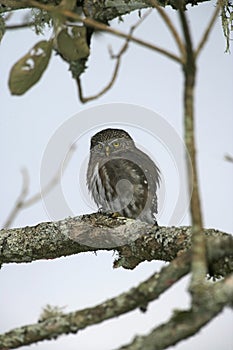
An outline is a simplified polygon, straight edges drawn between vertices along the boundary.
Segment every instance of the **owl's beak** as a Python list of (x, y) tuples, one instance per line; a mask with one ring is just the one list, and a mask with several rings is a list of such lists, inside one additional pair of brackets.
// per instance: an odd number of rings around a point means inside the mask
[(106, 156), (109, 156), (110, 152), (110, 147), (108, 146), (106, 146), (105, 149)]

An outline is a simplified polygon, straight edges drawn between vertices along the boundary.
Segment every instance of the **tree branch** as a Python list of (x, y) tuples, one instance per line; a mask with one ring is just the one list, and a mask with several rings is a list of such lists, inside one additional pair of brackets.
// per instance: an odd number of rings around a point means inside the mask
[(199, 293), (204, 282), (207, 271), (205, 236), (203, 233), (203, 223), (201, 207), (201, 203), (199, 189), (198, 172), (197, 168), (196, 153), (195, 128), (194, 101), (194, 96), (196, 72), (196, 64), (191, 35), (184, 10), (182, 0), (178, 2), (180, 22), (181, 23), (186, 46), (186, 60), (183, 67), (185, 81), (184, 86), (184, 115), (185, 143), (191, 159), (192, 169), (189, 169), (189, 163), (187, 162), (188, 179), (190, 190), (193, 188), (190, 209), (192, 225), (192, 275), (190, 289), (193, 299), (193, 304), (197, 304), (200, 296)]
[(92, 18), (84, 18), (74, 12), (61, 8), (62, 7), (48, 5), (31, 0), (26, 0), (21, 2), (26, 6), (43, 10), (56, 14), (65, 16), (66, 17), (83, 23), (87, 26), (98, 30), (110, 33), (116, 36), (121, 37), (145, 47), (153, 50), (160, 53), (177, 62), (181, 64), (181, 59), (177, 56), (169, 51), (164, 49), (145, 41), (140, 39), (124, 33), (118, 30), (112, 28)]
[[(145, 9), (151, 7), (150, 0), (144, 0), (122, 1), (106, 1), (103, 3), (102, 1), (84, 0), (84, 6), (90, 9), (95, 16), (96, 20), (103, 20), (108, 21), (113, 19), (127, 14), (133, 11), (138, 10)], [(23, 1), (15, 0), (1, 0), (0, 3), (2, 5), (2, 9), (0, 5), (0, 12), (7, 12), (12, 10), (16, 10), (24, 8), (30, 8), (30, 6)], [(62, 1), (56, 0), (38, 0), (38, 3), (45, 3), (56, 6)], [(185, 5), (191, 4), (192, 6), (197, 5), (204, 2), (211, 1), (209, 0), (198, 0), (194, 2), (193, 0), (185, 0)], [(160, 0), (159, 2), (163, 7), (168, 6), (172, 6), (174, 9), (175, 0), (171, 0), (165, 1)]]
[[(62, 334), (74, 333), (91, 325), (100, 323), (101, 322), (129, 312), (139, 307), (144, 306), (149, 302), (156, 299), (182, 277), (188, 273), (190, 268), (191, 260), (190, 252), (189, 251), (175, 258), (168, 266), (163, 267), (160, 273), (156, 273), (136, 287), (120, 295), (94, 307), (82, 310), (47, 318), (38, 323), (21, 327), (0, 335), (0, 349), (7, 348), (13, 349), (24, 345), (28, 345), (43, 340), (56, 338)], [(181, 339), (181, 334), (186, 337), (195, 332), (204, 324), (219, 313), (225, 304), (229, 302), (233, 292), (232, 280), (228, 278), (225, 283), (221, 282), (221, 287), (210, 289), (212, 298), (215, 291), (213, 302), (217, 302), (218, 307), (210, 308), (208, 314), (202, 312), (202, 317), (199, 311), (194, 313), (191, 309), (184, 320), (179, 321), (178, 314), (166, 325), (161, 326), (149, 336), (157, 339), (160, 330), (162, 330), (163, 338), (163, 342), (171, 341), (169, 344), (173, 344)], [(170, 331), (174, 336), (164, 337), (165, 333)], [(176, 327), (177, 332), (171, 331), (171, 327)], [(219, 251), (217, 254), (213, 254), (212, 258), (219, 256)], [(129, 347), (129, 349), (140, 349), (137, 347)], [(145, 347), (143, 344), (143, 349), (147, 349), (145, 341)], [(190, 317), (188, 323), (186, 317)], [(158, 347), (159, 350), (165, 347)], [(154, 332), (158, 333), (154, 336)]]
[(5, 228), (9, 228), (12, 224), (16, 217), (22, 209), (29, 207), (34, 204), (41, 200), (41, 192), (45, 195), (49, 193), (57, 184), (61, 179), (61, 172), (65, 170), (74, 152), (75, 148), (75, 146), (71, 146), (67, 155), (66, 160), (66, 161), (61, 164), (58, 170), (54, 175), (47, 185), (39, 192), (35, 194), (28, 198), (27, 197), (29, 190), (29, 175), (27, 169), (22, 169), (22, 176), (23, 180), (21, 192), (14, 206), (10, 212), (10, 213), (3, 226)]
[(178, 257), (174, 262), (163, 268), (160, 273), (156, 273), (148, 279), (135, 288), (130, 289), (129, 291), (96, 306), (82, 310), (49, 318), (45, 321), (34, 324), (21, 327), (13, 330), (4, 334), (0, 335), (0, 349), (5, 348), (16, 348), (24, 345), (28, 345), (42, 340), (55, 338), (62, 334), (74, 333), (91, 325), (100, 323), (101, 322), (129, 312), (141, 306), (145, 306), (149, 302), (158, 298), (160, 294), (166, 290), (187, 273), (189, 269), (189, 254), (185, 254), (181, 257)]
[[(125, 268), (132, 269), (143, 261), (161, 260), (166, 261), (170, 261), (191, 247), (191, 227), (161, 227), (153, 226), (143, 222), (131, 219), (119, 218), (113, 218), (112, 216), (95, 213), (94, 214), (65, 219), (61, 221), (41, 223), (33, 227), (29, 227), (10, 229), (4, 229), (0, 231), (0, 263), (18, 263), (29, 262), (42, 259), (53, 259), (74, 254), (85, 252), (91, 252), (101, 250), (117, 250), (119, 253), (119, 257), (115, 263), (115, 267), (121, 266)], [(215, 275), (221, 274), (226, 275), (233, 269), (231, 257), (227, 262), (223, 257), (225, 253), (229, 258), (232, 254), (233, 248), (233, 240), (232, 236), (222, 232), (211, 229), (205, 229), (204, 231), (207, 238), (208, 253), (213, 262), (213, 251), (218, 251), (217, 265), (211, 264), (210, 272)]]
[(197, 58), (204, 46), (208, 39), (210, 33), (216, 20), (220, 10), (220, 2), (218, 2), (216, 7), (215, 11), (214, 11), (209, 23), (207, 26), (202, 38), (199, 43), (197, 49), (196, 49), (194, 54), (195, 56), (195, 58)]
[(23, 29), (31, 27), (35, 25), (35, 22), (26, 22), (24, 23), (12, 25), (9, 25), (5, 26), (6, 31), (7, 30), (10, 30)]
[(176, 311), (172, 317), (167, 323), (160, 326), (155, 329), (147, 336), (141, 336), (137, 337), (128, 345), (118, 348), (118, 350), (161, 350), (177, 343), (181, 340), (183, 340), (198, 332), (202, 327), (219, 314), (226, 305), (232, 304), (233, 296), (233, 275), (231, 275), (227, 278), (211, 286), (207, 289), (208, 293), (206, 300), (205, 309), (201, 306), (194, 310), (190, 309), (186, 311)]
[(29, 188), (29, 175), (27, 169), (23, 168), (21, 171), (22, 175), (22, 185), (21, 192), (17, 199), (15, 204), (4, 224), (3, 227), (6, 228), (10, 227), (11, 224), (14, 220), (20, 210), (21, 210), (26, 197), (27, 197)]
[(160, 6), (158, 1), (156, 0), (150, 0), (151, 5), (156, 9), (163, 20), (167, 26), (167, 27), (170, 31), (176, 43), (181, 55), (181, 59), (184, 63), (186, 54), (185, 47), (185, 46), (176, 29), (169, 17), (161, 6)]

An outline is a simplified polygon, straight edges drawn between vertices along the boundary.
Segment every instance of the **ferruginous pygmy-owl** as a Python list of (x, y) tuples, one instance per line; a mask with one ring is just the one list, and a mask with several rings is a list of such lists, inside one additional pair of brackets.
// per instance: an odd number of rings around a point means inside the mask
[(125, 131), (120, 129), (112, 129), (108, 128), (97, 133), (91, 138), (90, 156), (87, 173), (87, 182), (88, 188), (91, 193), (96, 204), (104, 212), (116, 212), (125, 217), (134, 218), (152, 224), (157, 224), (156, 220), (157, 208), (157, 191), (160, 180), (160, 172), (158, 168), (151, 159), (146, 154), (136, 147), (134, 142), (130, 135)]

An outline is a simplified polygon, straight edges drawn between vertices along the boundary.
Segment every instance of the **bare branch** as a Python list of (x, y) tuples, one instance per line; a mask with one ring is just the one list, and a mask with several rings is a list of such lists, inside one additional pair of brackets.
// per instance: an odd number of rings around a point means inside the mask
[(14, 206), (4, 224), (3, 227), (6, 228), (10, 227), (15, 218), (19, 212), (23, 207), (25, 199), (28, 194), (29, 188), (29, 175), (27, 169), (23, 168), (21, 171), (22, 175), (22, 187), (21, 192)]
[(7, 30), (10, 30), (23, 29), (36, 25), (35, 24), (34, 22), (26, 22), (24, 23), (12, 25), (8, 25), (4, 28)]
[(27, 170), (25, 169), (22, 170), (23, 180), (22, 189), (20, 194), (3, 227), (5, 228), (9, 228), (12, 224), (18, 214), (19, 214), (20, 210), (24, 209), (36, 203), (41, 200), (41, 191), (45, 195), (49, 193), (56, 185), (60, 180), (61, 174), (61, 169), (65, 170), (74, 152), (75, 148), (75, 146), (71, 146), (69, 150), (68, 154), (66, 158), (66, 162), (63, 162), (60, 166), (57, 172), (47, 185), (39, 192), (27, 199), (26, 198), (28, 194), (29, 188), (29, 175)]
[(197, 58), (204, 46), (208, 39), (210, 33), (216, 20), (220, 10), (220, 2), (219, 2), (216, 7), (215, 11), (214, 11), (209, 23), (209, 25), (207, 26), (202, 38), (199, 43), (196, 50), (195, 51), (194, 56), (195, 54), (195, 58)]
[[(116, 59), (116, 63), (114, 71), (111, 79), (107, 86), (98, 93), (92, 96), (88, 97), (84, 97), (83, 94), (81, 82), (81, 78), (79, 77), (77, 78), (77, 82), (79, 95), (80, 101), (84, 103), (98, 98), (107, 92), (113, 85), (115, 81), (116, 80), (120, 65), (121, 59), (123, 55), (126, 51), (128, 48), (130, 39), (126, 39), (126, 41), (117, 55), (111, 55), (112, 58)], [(147, 11), (142, 17), (135, 25), (131, 26), (129, 33), (129, 36), (132, 36), (133, 32), (148, 16), (151, 11)]]
[(115, 81), (116, 80), (120, 65), (121, 57), (120, 55), (117, 59), (116, 63), (112, 77), (110, 81), (105, 88), (104, 88), (98, 93), (92, 96), (86, 97), (83, 96), (83, 91), (80, 77), (77, 78), (77, 82), (79, 98), (82, 103), (85, 103), (96, 99), (100, 97), (108, 91), (113, 85)]
[(203, 223), (199, 190), (199, 186), (196, 156), (196, 148), (194, 118), (194, 93), (196, 73), (196, 65), (191, 36), (184, 9), (183, 8), (183, 2), (179, 1), (179, 14), (186, 45), (186, 61), (183, 67), (185, 80), (184, 91), (184, 116), (185, 138), (185, 143), (191, 159), (192, 165), (192, 175), (190, 171), (187, 161), (188, 178), (190, 190), (193, 185), (193, 192), (192, 192), (190, 209), (192, 222), (192, 276), (190, 288), (193, 298), (193, 303), (198, 302), (199, 297), (199, 291), (205, 279), (206, 274), (208, 270), (207, 266), (206, 255), (205, 236), (203, 233)]
[[(123, 55), (126, 51), (128, 48), (129, 42), (129, 38), (128, 40), (127, 38), (125, 43), (122, 47), (120, 51), (117, 55), (111, 55), (111, 57), (116, 59), (116, 63), (112, 78), (111, 79), (107, 86), (103, 89), (97, 94), (93, 96), (87, 97), (85, 98), (83, 95), (81, 83), (81, 79), (79, 77), (77, 80), (79, 95), (80, 100), (84, 103), (98, 98), (107, 92), (113, 85), (116, 79), (119, 70), (121, 59)], [(135, 25), (131, 26), (129, 33), (129, 36), (132, 36), (133, 32), (142, 22), (149, 14), (150, 12), (149, 10)]]
[(59, 168), (57, 172), (56, 172), (54, 176), (44, 188), (42, 188), (40, 192), (34, 195), (30, 198), (25, 201), (24, 204), (24, 208), (31, 206), (33, 204), (34, 204), (40, 200), (41, 200), (41, 192), (44, 195), (48, 194), (59, 182), (61, 179), (61, 174), (62, 170), (65, 171), (75, 151), (76, 147), (77, 146), (73, 145), (69, 148), (65, 161), (61, 163)]
[(176, 43), (181, 55), (181, 60), (184, 62), (186, 54), (185, 46), (176, 29), (169, 17), (164, 10), (159, 4), (157, 0), (150, 0), (151, 5), (156, 9), (164, 21), (171, 33)]

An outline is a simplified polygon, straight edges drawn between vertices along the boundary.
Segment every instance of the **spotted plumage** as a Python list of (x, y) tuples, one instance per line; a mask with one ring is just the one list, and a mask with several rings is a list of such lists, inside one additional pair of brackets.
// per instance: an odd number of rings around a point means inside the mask
[(87, 182), (88, 188), (91, 193), (96, 204), (104, 212), (117, 212), (126, 217), (138, 219), (152, 224), (156, 224), (157, 204), (157, 191), (160, 180), (159, 170), (152, 160), (146, 154), (136, 147), (134, 142), (130, 135), (125, 131), (120, 129), (105, 129), (94, 135), (91, 139), (90, 156), (87, 174)]

